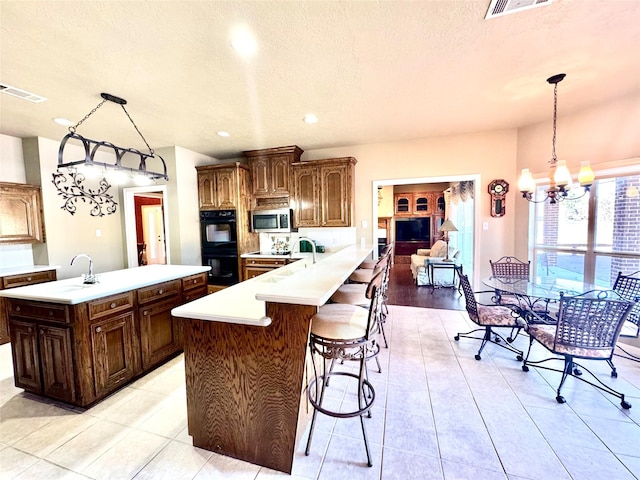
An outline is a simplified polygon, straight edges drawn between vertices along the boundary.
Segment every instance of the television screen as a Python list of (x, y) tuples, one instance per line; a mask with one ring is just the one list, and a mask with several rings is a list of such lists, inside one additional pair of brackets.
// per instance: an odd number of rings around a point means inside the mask
[(396, 241), (413, 241), (430, 242), (430, 220), (429, 216), (424, 218), (400, 218), (395, 220)]

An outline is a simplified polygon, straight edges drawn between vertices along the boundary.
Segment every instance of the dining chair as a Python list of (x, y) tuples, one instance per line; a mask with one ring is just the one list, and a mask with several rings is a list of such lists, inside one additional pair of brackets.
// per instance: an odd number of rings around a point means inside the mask
[[(491, 342), (516, 354), (517, 360), (522, 361), (523, 357), (523, 352), (512, 346), (511, 342), (495, 331), (495, 328), (503, 327), (512, 328), (521, 328), (525, 326), (525, 322), (514, 309), (507, 306), (494, 304), (490, 305), (477, 302), (476, 294), (486, 293), (490, 295), (494, 291), (478, 292), (474, 292), (471, 286), (467, 275), (463, 274), (461, 267), (458, 271), (460, 282), (465, 297), (466, 309), (470, 319), (481, 327), (465, 333), (458, 333), (454, 336), (454, 340), (458, 342), (460, 338), (469, 338), (481, 341), (481, 345), (475, 356), (475, 360), (481, 360), (481, 354), (487, 343)], [(484, 332), (482, 336), (473, 335), (477, 332)]]
[[(528, 280), (530, 277), (530, 261), (523, 261), (513, 256), (504, 256), (495, 261), (489, 260), (491, 267), (493, 277), (518, 278), (524, 278)], [(524, 314), (523, 310), (531, 310), (538, 316), (549, 321), (549, 299), (542, 300), (538, 299), (523, 305), (520, 298), (510, 293), (496, 289), (494, 299), (495, 303), (514, 307)], [(515, 329), (507, 339), (513, 341), (519, 333), (521, 329)]]
[[(616, 280), (612, 289), (625, 300), (636, 302), (627, 318), (627, 323), (624, 324), (619, 337), (631, 337), (638, 338), (640, 335), (640, 270), (625, 276), (619, 271)], [(640, 363), (640, 357), (630, 353), (626, 350), (618, 343), (615, 348), (623, 353), (614, 352), (615, 355), (635, 361)]]
[[(557, 391), (556, 402), (565, 403), (565, 399), (561, 394), (561, 389), (568, 375), (576, 378), (620, 399), (622, 408), (627, 409), (631, 407), (624, 395), (605, 384), (589, 370), (582, 365), (577, 363), (574, 359), (605, 360), (612, 369), (612, 376), (617, 376), (612, 361), (613, 352), (621, 329), (633, 305), (629, 300), (618, 300), (619, 296), (611, 291), (599, 291), (595, 290), (574, 296), (560, 296), (557, 325), (541, 324), (529, 324), (526, 329), (530, 337), (529, 348), (521, 369), (527, 373), (529, 366), (563, 373)], [(556, 356), (534, 361), (529, 359), (534, 341)], [(544, 363), (555, 360), (563, 360), (564, 364), (562, 369), (551, 368)], [(590, 381), (583, 376), (584, 371), (594, 380)]]
[[(371, 417), (371, 409), (375, 400), (375, 390), (368, 378), (367, 361), (379, 353), (380, 347), (376, 340), (379, 327), (378, 321), (381, 312), (383, 272), (378, 272), (368, 284), (367, 296), (370, 300), (369, 310), (353, 305), (333, 303), (324, 305), (319, 308), (317, 314), (312, 317), (309, 344), (314, 375), (307, 388), (307, 396), (314, 410), (306, 446), (305, 455), (309, 454), (318, 412), (336, 418), (352, 418), (359, 417), (365, 446), (368, 467), (372, 466), (371, 456), (365, 427), (364, 416)], [(325, 403), (325, 392), (329, 385), (329, 379), (333, 376), (341, 376), (347, 379), (356, 380), (353, 395), (349, 395), (335, 408)], [(337, 361), (353, 361), (358, 363), (358, 370), (337, 370), (333, 368)], [(346, 398), (357, 398), (357, 403), (345, 406)], [(322, 367), (321, 373), (316, 362), (317, 357), (321, 357)]]

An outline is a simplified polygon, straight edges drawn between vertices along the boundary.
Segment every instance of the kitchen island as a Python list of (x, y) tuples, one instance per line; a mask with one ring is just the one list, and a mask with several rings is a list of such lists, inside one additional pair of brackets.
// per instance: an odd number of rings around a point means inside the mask
[(284, 472), (291, 472), (297, 436), (304, 430), (308, 409), (301, 409), (305, 383), (305, 365), (311, 318), (362, 261), (370, 256), (374, 247), (353, 245), (331, 254), (320, 254), (315, 265), (310, 254), (295, 262), (171, 310), (173, 315), (182, 319), (184, 327), (184, 352), (187, 395), (188, 429), (195, 446)]
[(0, 291), (0, 296), (5, 297), (10, 328), (15, 385), (30, 392), (82, 407), (90, 406), (135, 378), (150, 371), (182, 350), (182, 331), (180, 323), (171, 317), (171, 309), (206, 294), (206, 272), (210, 267), (169, 265), (151, 265), (98, 274), (99, 283), (85, 285), (80, 277), (15, 288)]

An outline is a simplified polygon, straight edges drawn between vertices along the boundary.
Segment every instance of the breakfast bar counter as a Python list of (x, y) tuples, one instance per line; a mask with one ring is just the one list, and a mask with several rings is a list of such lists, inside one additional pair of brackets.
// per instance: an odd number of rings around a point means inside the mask
[(373, 250), (373, 246), (351, 245), (333, 254), (320, 254), (315, 265), (310, 254), (298, 261), (173, 309), (171, 314), (182, 319), (184, 330), (184, 356), (186, 376), (188, 429), (195, 446), (284, 472), (291, 473), (297, 435), (304, 428), (305, 422), (299, 420), (311, 318), (335, 291)]

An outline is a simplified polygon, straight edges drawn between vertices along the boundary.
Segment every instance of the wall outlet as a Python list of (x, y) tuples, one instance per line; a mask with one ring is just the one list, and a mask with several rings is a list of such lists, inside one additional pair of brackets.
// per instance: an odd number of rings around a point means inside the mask
[(362, 223), (361, 221), (362, 228), (366, 228), (368, 227), (368, 223), (367, 220), (362, 220)]
[(485, 221), (486, 222), (483, 222), (482, 226), (483, 230), (489, 230), (489, 223)]

